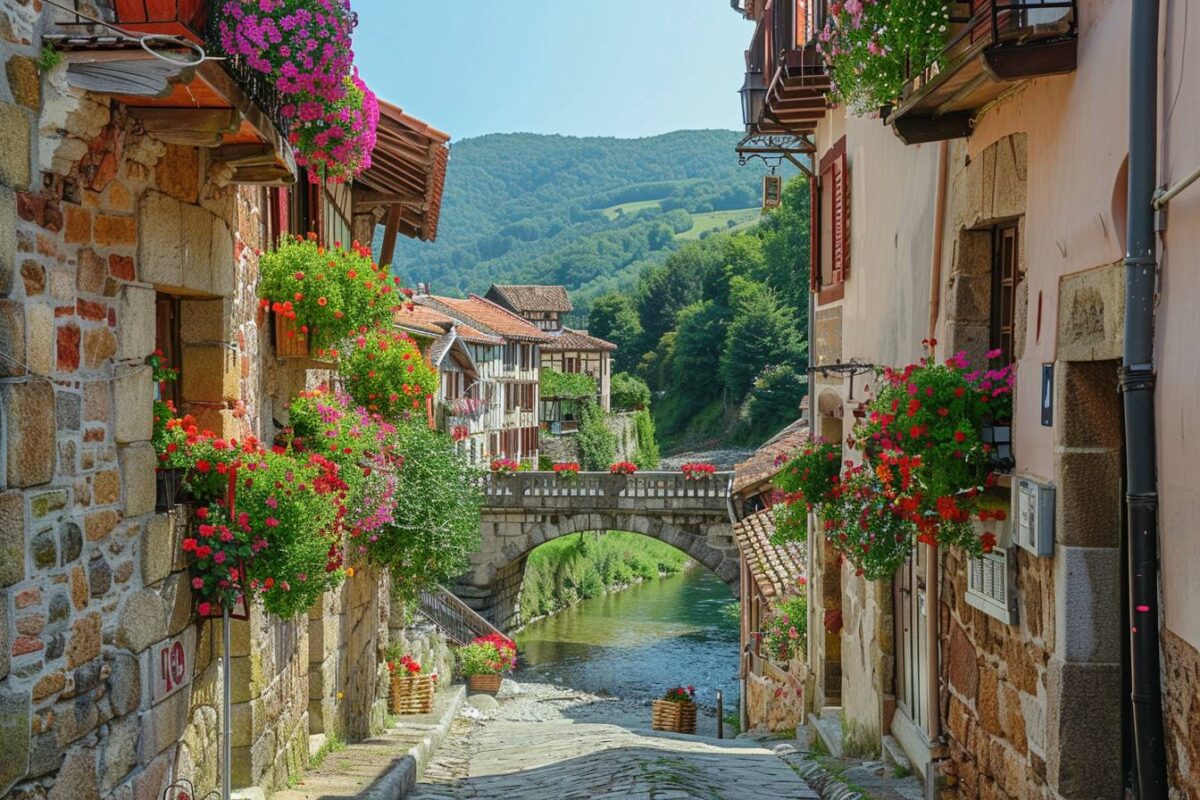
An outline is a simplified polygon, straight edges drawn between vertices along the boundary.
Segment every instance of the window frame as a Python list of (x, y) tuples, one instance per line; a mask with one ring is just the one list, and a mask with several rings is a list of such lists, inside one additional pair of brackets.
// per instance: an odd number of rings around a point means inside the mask
[[(851, 178), (846, 149), (846, 137), (844, 135), (821, 157), (816, 180), (810, 179), (810, 290), (817, 295), (817, 304), (822, 305), (843, 299), (845, 282), (850, 278), (851, 254)], [(824, 275), (824, 255), (829, 255), (829, 276)], [(828, 237), (825, 233), (826, 214), (829, 214)]]
[[(1010, 221), (994, 225), (990, 230), (991, 238), (991, 260), (990, 267), (991, 295), (989, 305), (989, 350), (1001, 350), (1001, 363), (1012, 363), (1016, 348), (1016, 331), (1017, 291), (1021, 282), (1019, 250), (1019, 218)], [(1009, 267), (1009, 272), (1005, 276), (1005, 266)], [(1005, 292), (1006, 288), (1008, 292), (1006, 304)]]

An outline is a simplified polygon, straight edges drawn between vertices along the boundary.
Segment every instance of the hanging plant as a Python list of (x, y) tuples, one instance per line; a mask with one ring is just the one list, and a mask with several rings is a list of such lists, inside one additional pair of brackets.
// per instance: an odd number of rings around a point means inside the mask
[(376, 142), (379, 114), (379, 104), (376, 96), (358, 76), (356, 71), (345, 79), (345, 90), (341, 97), (325, 104), (319, 115), (296, 121), (289, 136), (299, 165), (308, 167), (308, 176), (312, 183), (343, 183), (352, 180), (371, 166), (371, 158)]
[(193, 558), (190, 567), (192, 589), (200, 599), (198, 609), (200, 617), (210, 617), (224, 609), (234, 610), (245, 602), (244, 588), (247, 578), (244, 565), (266, 544), (262, 539), (253, 536), (248, 526), (234, 523), (220, 504), (197, 508), (194, 536), (182, 540), (182, 550)]
[(437, 388), (438, 374), (422, 355), (414, 340), (406, 334), (389, 328), (379, 327), (374, 329), (362, 329), (358, 335), (349, 341), (350, 347), (339, 355), (339, 369), (349, 393), (356, 403), (386, 419), (395, 420), (416, 415), (424, 408), (426, 398), (432, 396)]
[(566, 399), (581, 399), (595, 397), (598, 391), (596, 380), (589, 375), (582, 373), (565, 373), (550, 369), (541, 369), (539, 379), (539, 393), (543, 398)]
[(249, 68), (268, 77), (286, 101), (281, 111), (285, 118), (303, 120), (313, 118), (321, 112), (322, 102), (336, 102), (345, 92), (345, 80), (350, 74), (353, 61), (351, 34), (357, 23), (357, 16), (351, 12), (349, 0), (224, 0), (217, 30), (222, 47), (229, 56), (241, 57)]
[(307, 237), (284, 237), (275, 249), (261, 253), (258, 291), (261, 307), (295, 323), (294, 335), (306, 336), (317, 356), (336, 356), (336, 344), (356, 330), (373, 327), (388, 321), (402, 301), (398, 278), (377, 267), (368, 249), (355, 241), (347, 251), (337, 242), (332, 249), (317, 243), (315, 233)]
[(873, 112), (899, 99), (909, 74), (918, 74), (927, 68), (936, 65), (944, 53), (950, 17), (950, 5), (943, 0), (846, 0), (829, 3), (825, 25), (818, 35), (817, 47), (825, 60), (831, 76), (833, 99), (857, 113)]
[(773, 485), (782, 492), (789, 503), (795, 502), (802, 503), (809, 511), (829, 493), (837, 483), (841, 467), (842, 444), (821, 440), (804, 444), (782, 467), (772, 480)]

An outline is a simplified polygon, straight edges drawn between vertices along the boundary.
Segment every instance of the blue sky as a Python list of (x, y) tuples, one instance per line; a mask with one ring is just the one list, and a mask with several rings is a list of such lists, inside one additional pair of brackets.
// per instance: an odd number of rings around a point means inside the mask
[(640, 137), (683, 128), (740, 128), (738, 90), (744, 68), (743, 52), (753, 30), (724, 0), (354, 0), (359, 22), (354, 38), (356, 61), (365, 80), (377, 94), (459, 139), (494, 132), (523, 132)]

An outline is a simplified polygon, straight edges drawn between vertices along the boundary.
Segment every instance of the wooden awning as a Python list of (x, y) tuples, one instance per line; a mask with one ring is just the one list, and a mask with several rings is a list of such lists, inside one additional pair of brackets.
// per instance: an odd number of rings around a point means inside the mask
[(394, 220), (396, 231), (410, 237), (430, 241), (436, 238), (449, 153), (449, 135), (406, 113), (392, 104), (380, 100), (380, 116), (376, 146), (372, 156), (372, 165), (354, 183), (354, 207), (358, 212), (388, 206), (388, 228)]

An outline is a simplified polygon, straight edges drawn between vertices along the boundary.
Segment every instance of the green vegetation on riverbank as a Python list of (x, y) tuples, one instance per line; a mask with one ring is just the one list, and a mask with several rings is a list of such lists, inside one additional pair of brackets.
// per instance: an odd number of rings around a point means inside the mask
[(586, 533), (561, 537), (536, 548), (529, 556), (520, 595), (522, 619), (529, 620), (565, 609), (584, 599), (596, 597), (610, 590), (643, 580), (680, 572), (688, 561), (686, 554), (670, 545), (638, 534), (615, 531), (602, 534)]

